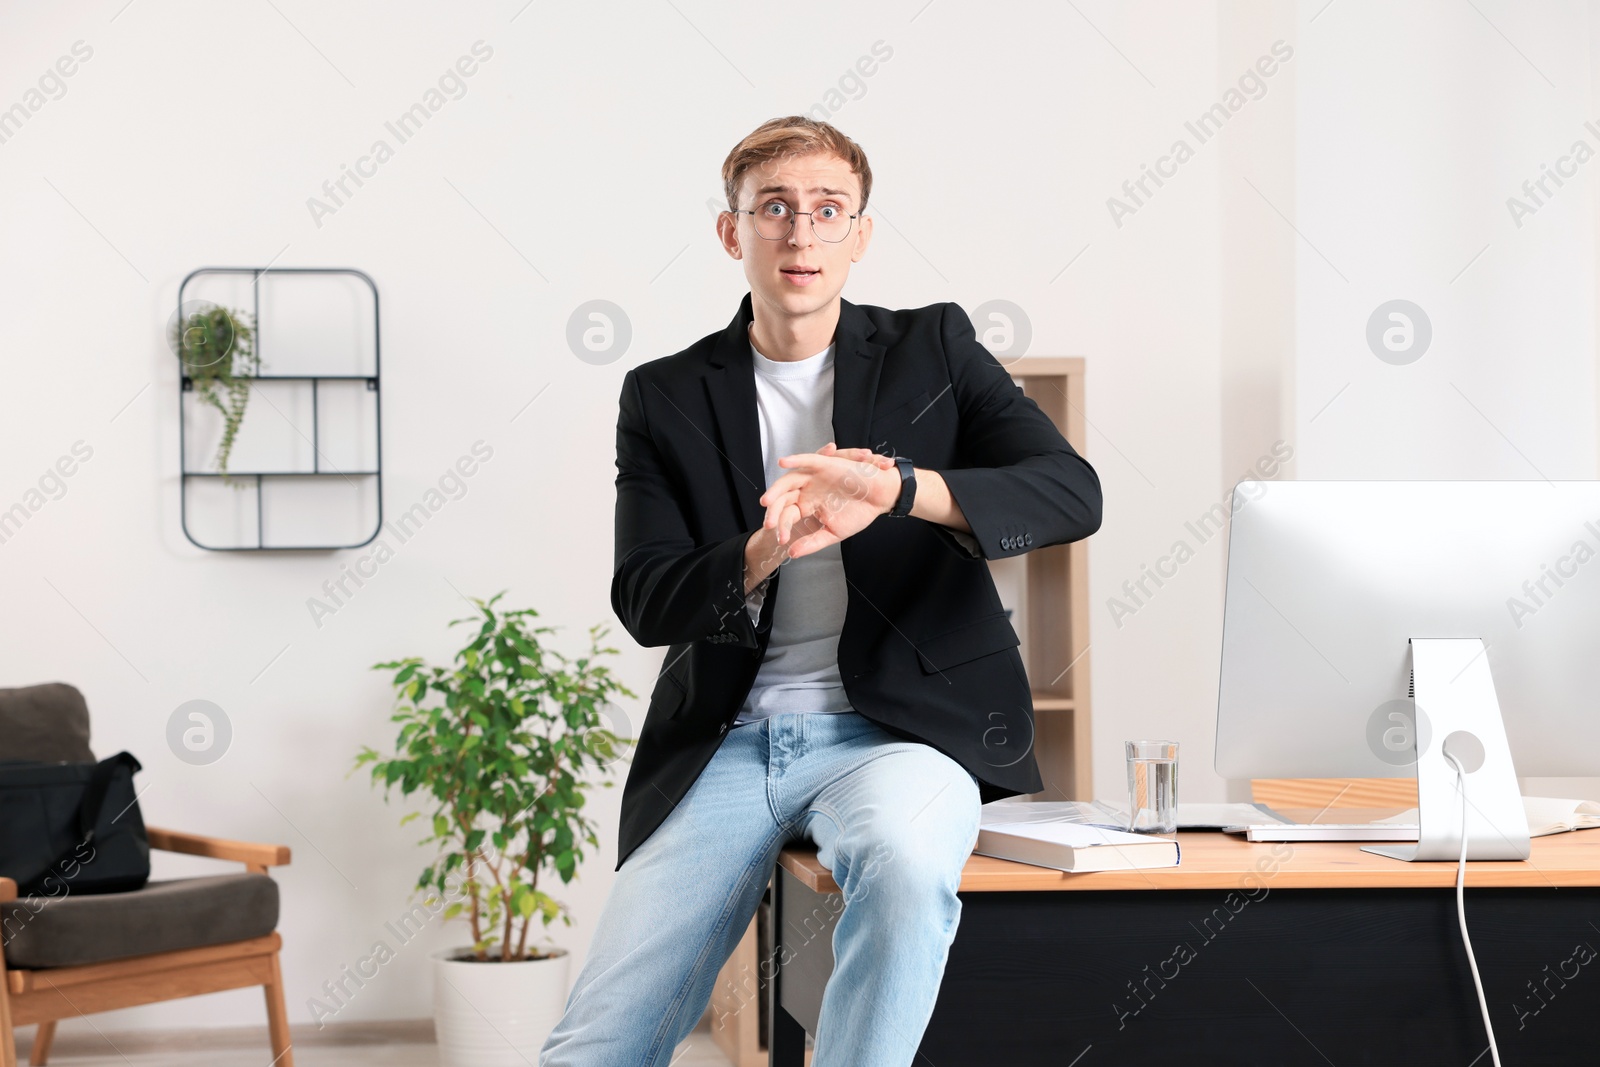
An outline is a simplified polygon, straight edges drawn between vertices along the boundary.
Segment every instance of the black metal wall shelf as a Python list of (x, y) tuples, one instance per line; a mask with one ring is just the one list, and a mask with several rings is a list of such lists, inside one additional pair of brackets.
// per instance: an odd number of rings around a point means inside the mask
[[(184, 278), (178, 293), (179, 316), (183, 314), (186, 290), (194, 279), (213, 274), (250, 275), (252, 308), (258, 354), (262, 353), (260, 282), (265, 275), (340, 275), (358, 278), (372, 293), (372, 374), (260, 374), (247, 377), (252, 381), (293, 381), (312, 383), (312, 470), (229, 470), (226, 478), (255, 479), (256, 545), (220, 546), (203, 544), (189, 530), (188, 490), (191, 479), (224, 478), (218, 471), (193, 471), (188, 468), (187, 433), (183, 394), (194, 390), (194, 382), (180, 360), (179, 416), (180, 430), (180, 521), (185, 537), (198, 547), (210, 551), (329, 551), (361, 547), (373, 541), (383, 524), (381, 433), (381, 353), (378, 290), (369, 275), (352, 268), (210, 267), (196, 269)], [(265, 542), (262, 479), (321, 478), (375, 478), (377, 519), (370, 533), (360, 542), (338, 545), (285, 544), (272, 546)], [(319, 395), (321, 382), (365, 381), (367, 391), (373, 393), (373, 470), (322, 470)]]

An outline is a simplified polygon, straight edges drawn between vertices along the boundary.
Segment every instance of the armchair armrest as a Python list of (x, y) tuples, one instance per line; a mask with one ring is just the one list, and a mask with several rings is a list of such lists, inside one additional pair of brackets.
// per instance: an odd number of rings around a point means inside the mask
[(152, 848), (170, 852), (241, 862), (253, 873), (265, 873), (268, 867), (289, 864), (291, 855), (289, 846), (234, 841), (152, 827), (147, 827), (147, 837)]
[(18, 896), (18, 888), (17, 884), (13, 879), (5, 877), (0, 877), (0, 903), (12, 902), (16, 900)]

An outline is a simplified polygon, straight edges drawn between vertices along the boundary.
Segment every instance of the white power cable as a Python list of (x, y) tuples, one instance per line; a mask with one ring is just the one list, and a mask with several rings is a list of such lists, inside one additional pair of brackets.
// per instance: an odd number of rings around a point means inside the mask
[(1467, 823), (1467, 806), (1464, 787), (1465, 772), (1457, 757), (1446, 750), (1442, 754), (1456, 770), (1458, 792), (1461, 798), (1461, 848), (1456, 885), (1456, 898), (1460, 930), (1470, 967), (1480, 1009), (1489, 1040), (1489, 1049), (1494, 1067), (1501, 1067), (1493, 1028), (1464, 915), (1464, 879), (1468, 846)]

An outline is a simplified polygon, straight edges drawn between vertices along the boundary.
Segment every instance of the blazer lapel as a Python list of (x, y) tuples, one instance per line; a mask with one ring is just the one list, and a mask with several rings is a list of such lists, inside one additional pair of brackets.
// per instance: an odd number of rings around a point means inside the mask
[(871, 416), (886, 347), (868, 339), (875, 328), (860, 307), (841, 298), (841, 311), (835, 338), (833, 426), (838, 447), (872, 447), (868, 439)]
[(751, 296), (747, 292), (731, 324), (718, 338), (709, 357), (704, 381), (718, 436), (717, 444), (723, 460), (724, 469), (746, 530), (755, 530), (763, 521), (764, 509), (758, 502), (766, 487), (761, 447), (753, 366), (747, 330), (752, 318)]
[[(767, 487), (748, 328), (753, 319), (751, 295), (747, 293), (729, 327), (719, 336), (708, 359), (708, 368), (703, 376), (726, 474), (746, 529), (753, 530), (761, 524), (766, 509), (758, 502)], [(868, 340), (873, 325), (860, 307), (842, 299), (835, 339), (833, 437), (838, 447), (870, 446), (867, 437), (885, 346)]]

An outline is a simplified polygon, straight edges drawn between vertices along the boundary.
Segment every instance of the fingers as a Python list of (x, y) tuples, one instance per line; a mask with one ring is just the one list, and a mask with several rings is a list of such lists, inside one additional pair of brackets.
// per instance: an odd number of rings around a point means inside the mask
[(838, 451), (838, 455), (856, 462), (870, 463), (881, 469), (888, 469), (894, 466), (894, 457), (882, 455), (865, 448), (852, 448)]
[(785, 501), (796, 501), (813, 476), (810, 471), (793, 471), (780, 476), (768, 488), (759, 500), (768, 510), (769, 517), (775, 521)]
[(793, 488), (788, 490), (775, 493), (771, 489), (763, 496), (763, 500), (767, 501), (767, 511), (763, 523), (764, 527), (770, 529), (778, 529), (781, 516), (786, 508), (794, 507), (798, 514), (799, 488)]
[(836, 457), (815, 452), (791, 454), (780, 458), (779, 463), (780, 467), (788, 467), (803, 468), (809, 466), (819, 466), (815, 461), (825, 459), (831, 459)]
[[(776, 479), (758, 500), (768, 510), (762, 525), (766, 528), (774, 528), (783, 507), (792, 502), (797, 502), (818, 483), (818, 475), (810, 470), (801, 469), (788, 472)], [(863, 479), (868, 471), (874, 474), (894, 466), (893, 457), (882, 457), (863, 449), (859, 449), (866, 456), (875, 457), (875, 461), (841, 455), (821, 458), (847, 459), (853, 465), (839, 472), (833, 484), (846, 496), (856, 498), (864, 496), (866, 489)], [(827, 475), (821, 477), (821, 484), (827, 484)], [(797, 457), (783, 457), (781, 463)]]
[(776, 520), (777, 540), (780, 545), (788, 546), (793, 536), (792, 532), (794, 525), (802, 519), (800, 511), (796, 504), (790, 503), (780, 508)]
[(798, 558), (827, 547), (839, 540), (833, 533), (824, 527), (819, 527), (793, 539), (787, 550), (789, 558)]
[(762, 502), (768, 504), (784, 494), (793, 490), (797, 490), (807, 482), (811, 476), (809, 472), (801, 472), (797, 471), (780, 475), (767, 489), (761, 498)]
[(826, 533), (826, 526), (815, 516), (803, 516), (797, 506), (792, 505), (785, 508), (780, 520), (779, 543), (786, 558), (793, 558), (797, 555), (803, 555), (822, 545), (813, 545), (804, 551), (796, 553), (795, 546), (818, 532)]
[[(766, 510), (762, 528), (779, 530), (778, 544), (788, 544), (796, 535), (789, 530), (803, 511), (816, 511), (824, 501), (813, 500), (824, 487), (829, 487), (824, 495), (831, 499), (836, 492), (852, 499), (866, 496), (866, 487), (863, 481), (870, 482), (877, 472), (893, 468), (895, 459), (862, 447), (840, 448), (830, 440), (817, 453), (798, 453), (780, 458), (779, 464), (790, 469), (773, 481), (758, 500)], [(843, 461), (847, 466), (826, 466), (829, 460)], [(794, 514), (785, 520), (786, 509), (794, 508)], [(815, 543), (810, 551), (827, 546)]]
[(835, 456), (857, 462), (870, 462), (882, 469), (887, 469), (894, 465), (894, 457), (883, 455), (865, 447), (857, 447), (839, 448), (834, 442), (830, 441), (819, 450), (819, 454)]
[(840, 459), (853, 463), (868, 463), (880, 469), (886, 469), (894, 465), (894, 457), (882, 455), (866, 448), (856, 447), (839, 449), (831, 441), (817, 453), (797, 453), (782, 457), (778, 461), (780, 467), (794, 468), (772, 484), (777, 485), (791, 475), (801, 476), (813, 472), (822, 466), (819, 460)]
[(837, 449), (812, 453), (797, 453), (782, 457), (778, 461), (780, 466), (800, 470), (820, 467), (819, 460), (842, 459), (853, 461), (868, 459), (887, 459), (892, 466), (893, 461), (892, 457), (883, 457), (867, 448), (853, 447), (849, 449)]

